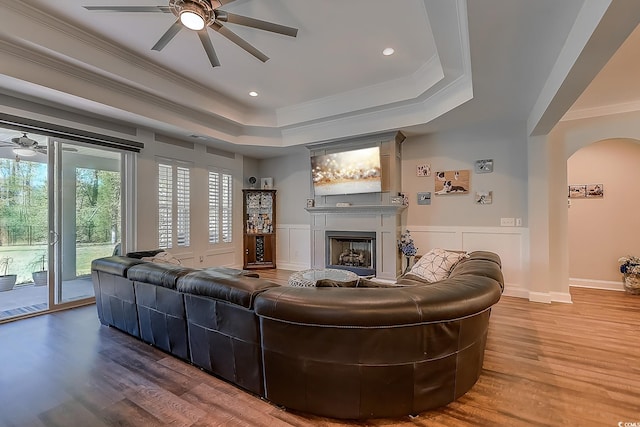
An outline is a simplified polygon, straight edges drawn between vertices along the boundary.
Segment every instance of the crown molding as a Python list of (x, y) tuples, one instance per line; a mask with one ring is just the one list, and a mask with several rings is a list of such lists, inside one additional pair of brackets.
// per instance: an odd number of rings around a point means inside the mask
[(571, 109), (562, 117), (561, 122), (591, 118), (633, 112), (640, 111), (640, 101), (630, 101), (632, 102), (621, 103), (602, 106), (579, 109)]

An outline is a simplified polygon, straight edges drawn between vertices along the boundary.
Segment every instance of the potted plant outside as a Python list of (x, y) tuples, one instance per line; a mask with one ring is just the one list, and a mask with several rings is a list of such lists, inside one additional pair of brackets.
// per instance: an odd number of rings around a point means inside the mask
[(42, 254), (37, 257), (30, 265), (34, 268), (40, 268), (40, 270), (32, 272), (32, 278), (35, 286), (46, 286), (48, 283), (48, 272), (46, 269), (46, 255)]
[(7, 274), (9, 265), (12, 263), (13, 259), (10, 257), (2, 257), (0, 260), (0, 270), (4, 273), (0, 277), (0, 291), (7, 291), (12, 290), (16, 282), (17, 278), (17, 274)]

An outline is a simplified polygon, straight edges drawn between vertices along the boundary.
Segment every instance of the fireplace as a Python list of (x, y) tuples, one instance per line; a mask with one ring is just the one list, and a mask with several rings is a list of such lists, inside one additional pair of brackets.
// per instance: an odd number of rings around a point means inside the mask
[(376, 275), (376, 232), (338, 231), (326, 231), (326, 240), (325, 244), (326, 252), (326, 260), (325, 264), (327, 268), (333, 268), (349, 270), (361, 276)]

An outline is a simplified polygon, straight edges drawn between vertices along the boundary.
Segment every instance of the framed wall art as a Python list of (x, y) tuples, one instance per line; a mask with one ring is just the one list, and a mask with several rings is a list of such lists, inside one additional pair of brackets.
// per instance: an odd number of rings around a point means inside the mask
[(587, 186), (585, 185), (569, 185), (568, 190), (569, 188), (568, 197), (571, 198), (585, 198), (586, 196), (587, 190)]
[(417, 204), (420, 205), (430, 205), (431, 203), (431, 192), (418, 192), (417, 195)]
[(470, 171), (468, 170), (460, 170), (456, 171), (435, 172), (435, 195), (461, 194), (465, 194), (469, 193)]
[(475, 196), (475, 203), (478, 204), (492, 204), (492, 191), (476, 191)]
[(603, 184), (588, 184), (586, 188), (586, 197), (589, 198), (603, 198), (604, 192)]
[(273, 178), (269, 177), (264, 177), (266, 178), (261, 178), (261, 189), (273, 189)]
[(421, 164), (423, 165), (418, 165), (416, 169), (416, 175), (420, 177), (427, 177), (431, 176), (431, 168), (430, 164)]
[(475, 163), (475, 173), (489, 173), (493, 172), (493, 159), (484, 159), (482, 160), (477, 160)]

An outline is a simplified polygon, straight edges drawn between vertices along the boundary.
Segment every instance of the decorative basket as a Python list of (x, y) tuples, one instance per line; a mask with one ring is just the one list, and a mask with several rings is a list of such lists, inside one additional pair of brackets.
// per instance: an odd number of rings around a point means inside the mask
[(635, 295), (640, 295), (640, 274), (628, 273), (624, 273), (623, 285), (626, 292)]

